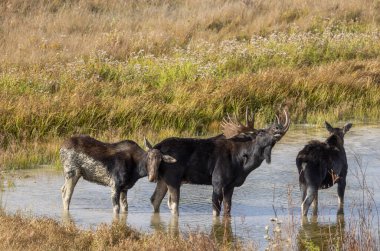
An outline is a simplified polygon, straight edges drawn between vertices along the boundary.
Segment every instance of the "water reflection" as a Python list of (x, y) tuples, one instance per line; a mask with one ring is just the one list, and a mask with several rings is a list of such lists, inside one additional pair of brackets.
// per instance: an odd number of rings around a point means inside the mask
[(213, 223), (211, 231), (211, 236), (213, 236), (216, 241), (216, 242), (220, 244), (231, 243), (235, 241), (235, 237), (232, 230), (232, 225), (231, 218), (229, 217), (222, 217), (222, 221), (219, 217), (214, 217), (213, 219)]
[(150, 226), (151, 228), (155, 230), (155, 232), (164, 232), (166, 228), (164, 222), (162, 220), (160, 213), (153, 213), (151, 217)]
[(124, 213), (117, 214), (113, 213), (112, 222), (112, 223), (116, 224), (127, 225), (127, 223), (128, 213), (126, 212), (122, 212)]
[(169, 235), (174, 236), (178, 236), (180, 232), (179, 225), (179, 217), (176, 215), (172, 215), (167, 226), (166, 225), (162, 219), (160, 215), (160, 213), (152, 213), (151, 220), (150, 224), (151, 228), (155, 230), (155, 232), (167, 232)]
[(344, 242), (345, 230), (345, 222), (343, 214), (337, 214), (336, 222), (330, 223), (322, 223), (318, 222), (318, 216), (312, 216), (310, 222), (307, 217), (302, 217), (302, 224), (299, 229), (299, 232), (297, 238), (297, 242), (298, 250), (308, 250), (312, 249), (321, 250), (341, 250)]
[[(210, 231), (210, 235), (216, 242), (220, 244), (227, 243), (232, 243), (237, 239), (232, 230), (232, 221), (230, 217), (222, 217), (222, 219), (219, 217), (213, 217), (211, 230)], [(168, 224), (166, 224), (159, 213), (152, 213), (151, 218), (150, 225), (152, 229), (156, 232), (165, 232), (172, 236), (179, 236), (180, 232), (179, 221), (179, 216), (175, 215), (170, 216)]]
[(75, 224), (75, 222), (71, 214), (68, 210), (62, 210), (62, 215), (61, 220), (62, 218), (62, 224), (66, 226), (68, 226), (74, 224)]

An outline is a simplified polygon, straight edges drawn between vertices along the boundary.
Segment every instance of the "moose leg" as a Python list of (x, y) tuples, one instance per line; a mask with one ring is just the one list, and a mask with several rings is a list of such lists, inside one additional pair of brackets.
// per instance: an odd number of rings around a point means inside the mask
[(114, 214), (118, 214), (120, 210), (120, 195), (121, 191), (120, 187), (119, 187), (115, 185), (115, 186), (112, 187), (111, 197), (113, 206), (113, 210)]
[(168, 186), (170, 202), (170, 208), (172, 215), (179, 215), (178, 209), (180, 193), (180, 186), (176, 187), (172, 186)]
[[(160, 179), (161, 180), (158, 180), (155, 190), (150, 199), (155, 213), (159, 212), (160, 208), (160, 205), (168, 190), (166, 183), (165, 184), (164, 180)], [(169, 207), (170, 209), (170, 205), (168, 205)], [(169, 196), (170, 198), (170, 195)]]
[(218, 189), (214, 187), (212, 198), (213, 208), (213, 216), (219, 216), (220, 214), (221, 208), (221, 204), (223, 199), (223, 195), (222, 191), (219, 191), (222, 189)]
[(339, 205), (338, 210), (338, 214), (343, 214), (344, 208), (344, 196), (346, 184), (345, 178), (344, 180), (343, 178), (339, 180), (338, 185), (337, 192), (338, 190), (338, 201)]
[(122, 190), (120, 194), (120, 199), (121, 211), (123, 212), (127, 212), (128, 210), (127, 194), (127, 190), (128, 191), (126, 188), (123, 192)]
[(309, 208), (315, 197), (317, 190), (317, 188), (315, 187), (308, 187), (307, 190), (307, 194), (305, 199), (302, 203), (301, 208), (302, 214), (303, 216), (307, 216), (307, 213)]
[(318, 212), (318, 190), (315, 191), (315, 196), (313, 202), (313, 216), (317, 216)]
[(233, 188), (226, 191), (224, 191), (223, 201), (224, 211), (224, 215), (225, 217), (229, 217), (231, 216), (230, 212), (231, 212), (232, 201), (232, 197), (234, 189), (235, 188)]
[(300, 183), (300, 188), (302, 195), (302, 203), (305, 199), (307, 194), (307, 188), (306, 184)]
[(169, 209), (171, 209), (172, 200), (171, 199), (170, 193), (169, 192), (167, 203)]
[(78, 181), (81, 176), (76, 170), (75, 173), (72, 177), (71, 175), (71, 177), (67, 174), (66, 173), (65, 182), (61, 189), (63, 205), (64, 210), (69, 210), (69, 207), (73, 192), (76, 185)]

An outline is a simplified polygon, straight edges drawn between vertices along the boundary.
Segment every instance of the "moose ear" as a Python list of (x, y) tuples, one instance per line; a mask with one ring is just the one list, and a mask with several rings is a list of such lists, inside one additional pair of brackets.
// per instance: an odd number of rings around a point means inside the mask
[(144, 143), (145, 147), (149, 150), (153, 148), (151, 144), (146, 138), (145, 136), (144, 138)]
[(331, 133), (335, 132), (334, 131), (333, 127), (326, 121), (325, 120), (325, 125), (327, 130)]
[(166, 163), (175, 163), (177, 160), (169, 155), (162, 155), (162, 160)]
[(345, 126), (344, 124), (343, 131), (344, 134), (349, 131), (352, 126), (352, 123), (347, 123)]

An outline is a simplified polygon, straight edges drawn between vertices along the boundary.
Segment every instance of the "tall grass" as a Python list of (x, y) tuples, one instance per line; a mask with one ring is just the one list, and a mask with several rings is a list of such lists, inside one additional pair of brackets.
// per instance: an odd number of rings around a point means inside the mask
[(319, 123), (324, 120), (354, 120), (376, 122), (380, 118), (379, 65), (380, 47), (379, 43), (380, 5), (377, 1), (329, 1), (323, 0), (316, 3), (308, 0), (286, 1), (181, 1), (169, 0), (149, 1), (85, 0), (55, 1), (35, 0), (29, 1), (14, 0), (0, 3), (0, 11), (3, 22), (0, 22), (0, 144), (0, 166), (20, 167), (55, 163), (59, 143), (63, 138), (76, 133), (86, 133), (108, 141), (130, 138), (140, 142), (144, 134), (156, 141), (169, 136), (195, 136), (218, 133), (220, 120), (227, 112), (242, 111), (247, 105), (256, 112), (257, 126), (264, 126), (274, 118), (274, 113), (280, 106), (288, 105), (293, 123)]
[(318, 31), (331, 24), (344, 22), (349, 24), (356, 30), (365, 30), (379, 25), (380, 21), (379, 13), (380, 5), (377, 0), (363, 0), (359, 1), (349, 0), (322, 0), (317, 3), (311, 0), (281, 1), (271, 0), (267, 1), (241, 0), (194, 1), (160, 0), (123, 1), (113, 0), (102, 1), (96, 0), (58, 0), (54, 1), (38, 0), (25, 1), (21, 0), (12, 0), (0, 3), (0, 11), (4, 17), (0, 30), (2, 37), (0, 61), (12, 63), (16, 62), (27, 65), (31, 63), (46, 64), (53, 62), (67, 62), (78, 56), (92, 55), (95, 50), (103, 50), (119, 60), (123, 60), (132, 53), (142, 50), (150, 54), (161, 55), (171, 52), (173, 48), (185, 47), (192, 42), (197, 43), (202, 40), (213, 43), (225, 40), (237, 39), (242, 40), (249, 38), (254, 34), (266, 35), (278, 30), (289, 31), (293, 25), (299, 26), (302, 31)]
[(63, 225), (51, 219), (45, 218), (35, 218), (23, 216), (19, 214), (10, 215), (1, 210), (0, 215), (1, 224), (0, 227), (0, 249), (3, 250), (123, 250), (121, 249), (130, 250), (254, 250), (251, 246), (242, 244), (238, 242), (232, 243), (225, 241), (219, 241), (213, 236), (206, 233), (189, 233), (186, 237), (182, 235), (170, 235), (163, 232), (157, 232), (153, 234), (147, 234), (141, 233), (121, 223), (115, 223), (110, 226), (106, 225), (101, 225), (93, 230), (80, 230), (73, 224), (69, 224)]

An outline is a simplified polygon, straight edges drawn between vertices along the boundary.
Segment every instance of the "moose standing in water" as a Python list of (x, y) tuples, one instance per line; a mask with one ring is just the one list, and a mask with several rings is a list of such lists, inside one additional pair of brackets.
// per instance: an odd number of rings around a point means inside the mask
[(302, 194), (302, 203), (301, 207), (302, 215), (306, 216), (311, 203), (313, 202), (313, 215), (317, 215), (318, 207), (318, 189), (323, 189), (331, 187), (336, 183), (338, 184), (338, 189), (339, 206), (338, 213), (343, 213), (344, 194), (346, 183), (346, 177), (348, 169), (347, 160), (344, 145), (344, 135), (349, 131), (352, 126), (351, 122), (347, 124), (342, 128), (333, 128), (329, 123), (325, 122), (326, 128), (330, 133), (330, 135), (324, 143), (316, 140), (310, 141), (298, 154), (296, 160), (299, 176), (299, 181)]
[(248, 121), (248, 110), (246, 113), (246, 125), (241, 124), (236, 117), (233, 121), (229, 116), (222, 124), (224, 137), (217, 137), (206, 139), (182, 138), (168, 138), (156, 145), (151, 149), (157, 149), (164, 154), (170, 155), (178, 161), (175, 163), (170, 163), (162, 162), (159, 168), (157, 176), (157, 186), (151, 198), (151, 201), (155, 212), (159, 212), (159, 208), (163, 198), (169, 189), (168, 205), (173, 215), (178, 215), (178, 209), (180, 194), (180, 187), (182, 183), (209, 185), (213, 186), (212, 202), (213, 204), (213, 215), (218, 216), (220, 215), (222, 201), (224, 206), (224, 216), (230, 216), (232, 195), (235, 187), (241, 186), (250, 172), (259, 167), (264, 159), (269, 163), (271, 162), (271, 152), (274, 145), (282, 138), (289, 128), (290, 122), (288, 112), (284, 110), (285, 116), (285, 123), (281, 122), (278, 116), (276, 122), (266, 129), (255, 129), (253, 114)]
[(148, 180), (153, 181), (153, 174), (159, 166), (161, 161), (173, 164), (176, 160), (168, 155), (161, 154), (159, 150), (155, 149), (145, 151), (141, 148), (133, 141), (127, 140), (112, 144), (108, 143), (104, 143), (85, 135), (74, 136), (65, 141), (60, 150), (60, 155), (64, 170), (65, 182), (61, 190), (64, 210), (69, 210), (70, 201), (76, 184), (81, 176), (86, 180), (92, 182), (112, 188), (112, 200), (114, 213), (120, 213), (120, 202), (122, 206), (122, 211), (127, 211), (127, 190), (133, 187), (137, 180), (148, 175)]

